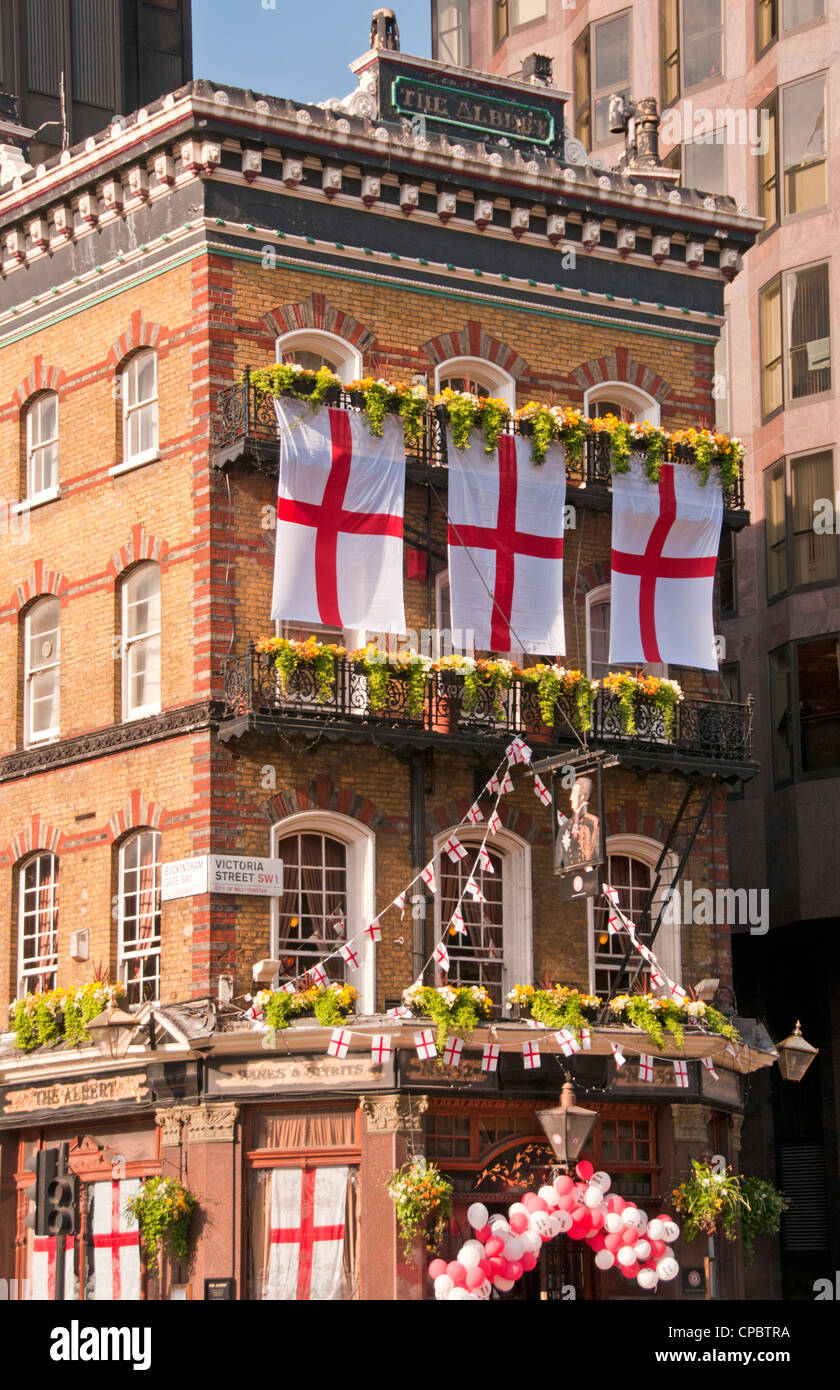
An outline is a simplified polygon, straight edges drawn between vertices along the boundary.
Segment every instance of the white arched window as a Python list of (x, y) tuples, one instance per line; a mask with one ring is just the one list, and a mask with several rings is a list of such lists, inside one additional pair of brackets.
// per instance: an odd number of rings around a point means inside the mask
[[(662, 850), (659, 843), (644, 836), (628, 834), (608, 837), (604, 881), (617, 890), (620, 909), (638, 925), (640, 921)], [(623, 931), (613, 936), (608, 929), (609, 905), (603, 900), (589, 903), (591, 932), (590, 970), (591, 990), (605, 1000), (612, 994), (624, 992), (640, 964), (647, 973), (648, 967), (635, 951), (631, 952), (626, 971), (622, 975), (621, 968), (629, 940)], [(681, 983), (681, 947), (678, 915), (667, 910), (659, 927), (652, 949), (671, 980)], [(649, 939), (649, 930), (655, 923), (667, 892), (674, 880), (677, 868), (677, 857), (669, 852), (663, 862), (660, 879), (651, 907), (647, 931), (638, 930), (639, 939), (647, 945)]]
[(60, 677), (60, 601), (51, 597), (34, 602), (24, 618), (24, 745), (29, 746), (59, 737)]
[[(609, 657), (611, 609), (611, 587), (608, 583), (590, 591), (586, 597), (587, 675), (592, 679), (602, 680), (612, 669), (618, 671), (631, 669), (635, 672), (636, 668), (620, 664), (610, 664)], [(646, 675), (668, 678), (668, 666), (662, 663), (648, 663), (641, 668)]]
[(443, 362), (435, 368), (435, 391), (439, 392), (447, 388), (459, 391), (469, 391), (481, 398), (490, 397), (503, 399), (511, 408), (515, 408), (516, 382), (510, 374), (486, 359), (467, 357), (458, 357)]
[(130, 571), (122, 585), (123, 719), (133, 719), (159, 713), (161, 706), (161, 611), (160, 568), (156, 563), (140, 564)]
[(119, 927), (118, 978), (125, 984), (128, 1003), (137, 1005), (160, 997), (161, 918), (160, 899), (161, 863), (161, 833), (150, 829), (144, 829), (124, 839), (119, 851)]
[(56, 392), (44, 392), (31, 403), (26, 412), (26, 448), (27, 470), (26, 495), (28, 500), (34, 501), (58, 494), (58, 398)]
[(610, 413), (630, 423), (637, 421), (642, 422), (646, 421), (653, 425), (660, 425), (660, 407), (658, 402), (646, 392), (623, 382), (602, 382), (584, 393), (584, 413), (592, 418), (603, 417)]
[(121, 372), (121, 391), (123, 406), (123, 460), (122, 467), (139, 465), (159, 457), (158, 392), (157, 355), (154, 350), (144, 349), (130, 358)]
[(302, 329), (282, 335), (276, 339), (276, 359), (278, 363), (296, 364), (308, 370), (318, 370), (325, 365), (345, 384), (363, 376), (363, 359), (360, 351), (341, 337), (324, 330)]
[[(335, 952), (324, 968), (331, 979), (347, 981), (359, 990), (358, 1011), (373, 1013), (375, 998), (375, 945), (362, 934), (375, 914), (374, 868), (375, 836), (354, 819), (333, 812), (301, 812), (278, 823), (272, 829), (272, 855), (283, 860), (283, 894), (271, 900), (271, 957), (282, 962), (279, 981), (294, 980)], [(354, 969), (337, 954), (341, 946), (352, 941), (360, 965)]]
[(19, 913), (18, 958), (18, 998), (28, 993), (44, 992), (54, 989), (57, 983), (58, 893), (58, 879), (59, 863), (57, 856), (50, 853), (39, 853), (28, 859), (19, 870), (18, 891)]
[[(484, 836), (479, 826), (474, 830), (461, 826), (437, 836), (435, 843), (439, 891), (435, 898), (436, 940), (444, 939), (450, 960), (448, 982), (453, 985), (483, 984), (492, 998), (496, 1016), (506, 1010), (506, 997), (514, 984), (532, 982), (532, 923), (530, 845), (507, 829), (488, 836), (485, 846), (492, 870), (480, 861), (479, 852)], [(443, 846), (453, 833), (467, 850), (467, 857), (454, 863)], [(452, 932), (451, 923), (456, 908), (462, 914), (466, 933)], [(473, 878), (484, 901), (478, 900), (466, 888), (467, 880)]]

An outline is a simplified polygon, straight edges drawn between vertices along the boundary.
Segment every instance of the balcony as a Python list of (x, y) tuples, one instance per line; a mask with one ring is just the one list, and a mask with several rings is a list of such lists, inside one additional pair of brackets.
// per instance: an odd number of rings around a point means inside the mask
[(339, 740), (374, 742), (381, 745), (473, 751), (484, 749), (496, 757), (513, 736), (520, 736), (542, 755), (580, 748), (582, 743), (616, 752), (625, 766), (717, 774), (742, 781), (752, 776), (752, 701), (742, 704), (687, 697), (675, 708), (673, 730), (666, 731), (662, 710), (640, 698), (635, 705), (635, 732), (625, 732), (617, 695), (600, 690), (595, 698), (591, 728), (583, 735), (574, 695), (563, 696), (556, 701), (553, 727), (543, 723), (535, 686), (518, 676), (500, 696), (496, 707), (488, 690), (480, 690), (475, 708), (465, 711), (461, 677), (449, 671), (428, 674), (422, 712), (411, 710), (408, 679), (392, 671), (382, 707), (372, 710), (366, 674), (348, 657), (335, 657), (331, 689), (326, 699), (319, 697), (314, 667), (299, 665), (283, 691), (272, 655), (259, 652), (251, 642), (247, 653), (224, 662), (224, 696), (218, 736), (225, 742), (251, 732), (320, 735)]
[[(277, 476), (279, 455), (278, 432), (273, 400), (256, 389), (246, 366), (241, 381), (220, 392), (213, 427), (212, 457), (214, 466), (220, 468), (241, 461), (270, 476)], [(596, 510), (608, 510), (611, 505), (611, 476), (609, 435), (593, 432), (588, 435), (582, 463), (566, 465), (569, 485), (587, 491), (577, 499)], [(436, 471), (445, 472), (448, 463), (445, 429), (438, 413), (431, 405), (426, 412), (422, 436), (419, 442), (406, 448), (407, 474), (412, 481), (423, 481)], [(743, 475), (724, 495), (724, 521), (731, 529), (740, 530), (750, 522), (744, 500)], [(665, 457), (676, 462), (688, 462), (688, 456), (679, 448), (671, 447)], [(334, 403), (342, 408), (353, 408), (350, 396), (341, 392)], [(519, 422), (511, 422), (509, 430), (520, 433)]]

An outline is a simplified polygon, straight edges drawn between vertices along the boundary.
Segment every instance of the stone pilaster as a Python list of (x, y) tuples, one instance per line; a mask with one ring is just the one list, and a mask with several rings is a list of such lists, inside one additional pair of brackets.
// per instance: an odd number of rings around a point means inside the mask
[(361, 1107), (365, 1120), (362, 1142), (361, 1220), (365, 1235), (361, 1249), (361, 1297), (367, 1301), (396, 1301), (417, 1300), (423, 1297), (425, 1278), (425, 1249), (419, 1236), (410, 1259), (406, 1259), (387, 1186), (388, 1176), (406, 1162), (411, 1152), (421, 1149), (423, 1116), (428, 1107), (428, 1097), (395, 1093), (362, 1096)]

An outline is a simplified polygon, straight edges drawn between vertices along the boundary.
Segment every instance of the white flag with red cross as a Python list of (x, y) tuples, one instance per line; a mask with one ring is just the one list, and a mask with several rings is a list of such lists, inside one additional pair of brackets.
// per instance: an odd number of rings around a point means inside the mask
[(495, 1044), (485, 1044), (482, 1053), (481, 1070), (485, 1072), (495, 1072), (498, 1068), (500, 1049), (499, 1045)]
[(423, 1030), (414, 1034), (414, 1041), (418, 1057), (424, 1060), (428, 1060), (436, 1057), (436, 1048), (434, 1035), (431, 1030)]
[(722, 491), (718, 479), (712, 475), (704, 486), (695, 470), (687, 465), (663, 463), (658, 483), (649, 482), (637, 455), (628, 473), (613, 476), (610, 663), (660, 662), (716, 670), (718, 665), (714, 637), (713, 588), (723, 515)]
[(346, 944), (340, 948), (339, 953), (342, 957), (352, 969), (357, 969), (359, 965), (359, 956), (356, 950), (350, 944)]
[(390, 1059), (391, 1053), (391, 1035), (374, 1035), (371, 1039), (371, 1058), (373, 1063), (377, 1065), (382, 1065)]
[(127, 1202), (138, 1194), (140, 1187), (139, 1179), (114, 1180), (97, 1182), (92, 1185), (93, 1198), (91, 1224), (93, 1248), (94, 1283), (93, 1299), (99, 1301), (139, 1301), (141, 1286), (140, 1263), (140, 1235), (137, 1221), (126, 1213)]
[(327, 1051), (329, 1056), (340, 1059), (346, 1058), (351, 1040), (352, 1035), (346, 1030), (342, 1028), (332, 1029), (331, 1036)]
[[(31, 1270), (30, 1298), (34, 1301), (54, 1301), (56, 1294), (56, 1276), (57, 1238), (53, 1236), (35, 1236), (33, 1240)], [(72, 1301), (78, 1298), (78, 1288), (74, 1270), (75, 1258), (75, 1242), (73, 1238), (66, 1238), (65, 1243), (64, 1268), (64, 1299)]]
[(638, 1078), (640, 1082), (651, 1084), (653, 1080), (654, 1057), (644, 1054), (639, 1054), (638, 1061)]
[(402, 423), (394, 416), (386, 416), (381, 439), (372, 436), (363, 413), (324, 407), (313, 413), (307, 404), (282, 397), (274, 401), (281, 433), (272, 618), (340, 627), (402, 632), (406, 629), (403, 602), (403, 536), (405, 457)]
[(448, 973), (450, 966), (450, 958), (446, 947), (443, 941), (440, 941), (434, 951), (434, 958), (440, 970), (444, 973)]
[(478, 435), (463, 449), (455, 448), (451, 429), (447, 431), (449, 474), (449, 519), (448, 536), (452, 626), (474, 630), (475, 647), (503, 653), (517, 647), (529, 652), (559, 655), (565, 652), (563, 613), (563, 527), (566, 484), (565, 451), (561, 444), (550, 446), (543, 464), (532, 463), (530, 439), (503, 434), (493, 455), (488, 456)]
[(689, 1080), (686, 1061), (681, 1060), (674, 1060), (673, 1063), (676, 1086), (682, 1088), (689, 1088)]
[(525, 1070), (532, 1070), (541, 1068), (541, 1060), (539, 1043), (529, 1041), (522, 1044), (522, 1051)]
[(460, 1062), (463, 1049), (463, 1040), (457, 1037), (450, 1035), (447, 1039), (442, 1058), (443, 1064), (450, 1067), (457, 1067)]
[(535, 775), (533, 786), (535, 793), (544, 805), (550, 805), (552, 800), (551, 793), (538, 775)]
[(342, 1299), (342, 1282), (347, 1192), (349, 1168), (323, 1166), (304, 1169), (294, 1168), (272, 1170), (270, 1175), (271, 1209), (269, 1272), (264, 1298), (288, 1301), (333, 1301)]

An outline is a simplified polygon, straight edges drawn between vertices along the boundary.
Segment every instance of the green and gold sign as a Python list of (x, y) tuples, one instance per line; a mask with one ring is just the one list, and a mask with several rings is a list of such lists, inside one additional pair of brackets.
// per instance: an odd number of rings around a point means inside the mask
[(546, 107), (500, 98), (476, 88), (446, 86), (408, 76), (397, 76), (391, 84), (391, 102), (394, 112), (411, 118), (420, 116), (431, 123), (460, 129), (476, 138), (484, 136), (501, 137), (531, 145), (555, 149), (558, 133), (555, 114)]

